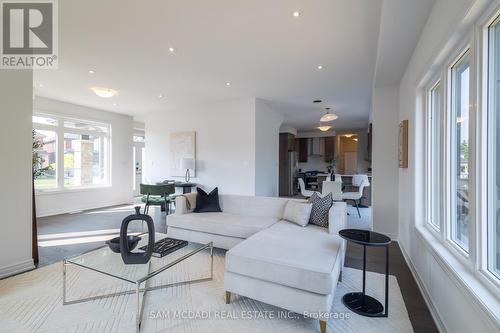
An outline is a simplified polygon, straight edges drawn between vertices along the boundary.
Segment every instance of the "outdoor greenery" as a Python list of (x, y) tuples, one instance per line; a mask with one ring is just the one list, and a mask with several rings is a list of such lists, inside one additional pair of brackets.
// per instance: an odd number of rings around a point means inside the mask
[(32, 161), (33, 179), (35, 180), (43, 176), (50, 170), (53, 170), (51, 165), (44, 167), (42, 167), (45, 160), (40, 156), (39, 152), (43, 147), (44, 144), (42, 140), (37, 137), (35, 130), (32, 130)]
[(461, 152), (461, 156), (464, 161), (468, 161), (469, 157), (469, 150), (468, 141), (466, 141), (464, 140), (461, 145), (460, 150)]

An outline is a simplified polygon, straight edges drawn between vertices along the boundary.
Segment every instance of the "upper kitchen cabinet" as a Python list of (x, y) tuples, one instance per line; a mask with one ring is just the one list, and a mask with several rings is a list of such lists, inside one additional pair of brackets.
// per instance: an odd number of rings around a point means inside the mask
[(301, 138), (297, 139), (296, 143), (298, 143), (298, 147), (295, 148), (298, 150), (298, 162), (303, 163), (307, 162), (308, 158), (308, 139), (306, 138)]
[(324, 142), (324, 158), (325, 162), (330, 163), (334, 158), (334, 151), (335, 141), (335, 137), (331, 136), (332, 137), (325, 137)]

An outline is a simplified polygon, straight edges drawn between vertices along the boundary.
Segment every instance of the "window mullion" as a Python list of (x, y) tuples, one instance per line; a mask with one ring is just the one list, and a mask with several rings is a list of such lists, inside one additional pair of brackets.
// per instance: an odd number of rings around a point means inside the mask
[(440, 182), (440, 189), (441, 187), (440, 196), (440, 235), (442, 240), (445, 242), (447, 226), (447, 189), (448, 183), (446, 178), (448, 167), (447, 161), (448, 147), (446, 144), (446, 138), (448, 134), (446, 117), (447, 115), (447, 108), (448, 102), (447, 98), (448, 94), (448, 83), (446, 71), (442, 71), (441, 74), (442, 89), (443, 95), (441, 99), (440, 126), (442, 130), (439, 140), (439, 144), (441, 148), (440, 155), (439, 157), (441, 162), (439, 170)]
[(480, 184), (477, 169), (478, 163), (477, 144), (479, 140), (477, 140), (477, 132), (478, 120), (477, 116), (478, 94), (478, 65), (477, 42), (474, 33), (471, 33), (470, 42), (471, 47), (470, 56), (470, 70), (469, 93), (469, 162), (469, 175), (470, 207), (468, 231), (469, 233), (469, 255), (470, 267), (474, 268), (477, 262), (477, 247), (476, 236), (478, 232), (478, 187)]
[(445, 111), (443, 115), (445, 133), (443, 137), (443, 161), (444, 161), (442, 169), (443, 177), (443, 196), (444, 200), (443, 211), (444, 218), (443, 219), (443, 223), (442, 238), (445, 243), (451, 239), (451, 230), (452, 216), (451, 212), (452, 204), (451, 188), (452, 190), (451, 173), (452, 168), (451, 157), (452, 147), (451, 143), (453, 139), (452, 130), (452, 125), (451, 121), (452, 117), (452, 78), (450, 70), (446, 70), (445, 75), (446, 99), (445, 97), (446, 102)]
[(63, 189), (64, 187), (64, 147), (65, 143), (64, 138), (64, 134), (62, 121), (63, 120), (59, 119), (59, 124), (56, 131), (57, 133), (57, 185), (58, 189)]

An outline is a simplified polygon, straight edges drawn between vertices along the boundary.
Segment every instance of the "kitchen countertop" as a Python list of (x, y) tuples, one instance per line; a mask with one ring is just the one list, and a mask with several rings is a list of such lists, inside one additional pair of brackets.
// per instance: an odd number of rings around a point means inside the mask
[[(318, 174), (306, 176), (309, 178), (320, 177), (327, 177), (331, 174), (325, 173), (316, 173)], [(352, 177), (356, 175), (367, 175), (368, 178), (372, 178), (372, 175), (366, 174), (339, 174), (340, 176), (345, 177)], [(300, 172), (305, 175), (308, 172)]]

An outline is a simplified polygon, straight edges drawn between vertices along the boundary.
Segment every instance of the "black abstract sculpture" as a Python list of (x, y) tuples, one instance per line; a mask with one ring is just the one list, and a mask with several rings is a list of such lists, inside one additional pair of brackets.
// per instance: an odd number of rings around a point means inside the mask
[[(120, 235), (120, 251), (122, 259), (125, 264), (144, 264), (148, 262), (151, 258), (155, 242), (155, 231), (153, 219), (149, 215), (141, 214), (140, 211), (140, 207), (135, 207), (136, 213), (132, 215), (127, 216), (123, 221), (121, 226)], [(127, 232), (128, 226), (131, 221), (142, 221), (146, 222), (148, 230), (148, 245), (146, 251), (141, 253), (132, 253), (129, 247), (128, 242)]]

